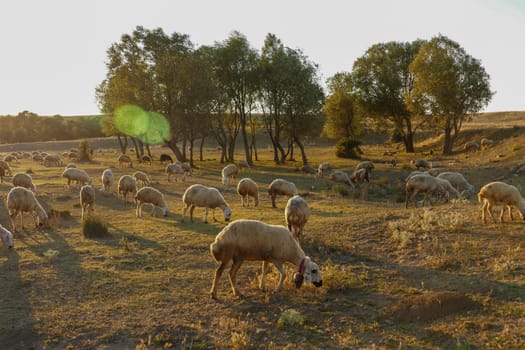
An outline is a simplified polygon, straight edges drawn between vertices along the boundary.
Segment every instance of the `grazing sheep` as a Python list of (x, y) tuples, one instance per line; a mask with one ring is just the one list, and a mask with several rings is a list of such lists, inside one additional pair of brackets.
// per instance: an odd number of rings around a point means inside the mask
[(67, 184), (69, 188), (70, 186), (72, 181), (75, 181), (78, 185), (82, 186), (86, 184), (92, 185), (92, 181), (86, 171), (76, 168), (66, 168), (62, 174), (62, 178), (63, 177), (67, 178), (68, 182)]
[(44, 157), (39, 154), (36, 154), (32, 156), (33, 161), (37, 162), (42, 163), (44, 159)]
[(453, 172), (444, 172), (437, 175), (437, 178), (440, 178), (448, 180), (452, 186), (454, 186), (457, 191), (465, 192), (465, 191), (471, 194), (475, 194), (475, 189), (473, 185), (469, 183), (461, 173)]
[(125, 175), (121, 176), (118, 182), (118, 194), (122, 194), (123, 197), (126, 203), (128, 203), (128, 193), (133, 196), (137, 191), (137, 187), (136, 180), (130, 175)]
[(317, 172), (317, 177), (324, 177), (328, 172), (332, 170), (332, 167), (330, 163), (326, 162), (324, 163), (319, 164)]
[(127, 163), (127, 167), (132, 168), (133, 168), (133, 163), (131, 157), (125, 154), (121, 154), (118, 158), (119, 167), (124, 167)]
[(192, 176), (192, 168), (190, 164), (186, 162), (183, 162), (177, 161), (176, 164), (179, 164), (181, 167), (183, 171), (185, 176)]
[(95, 197), (95, 191), (91, 185), (85, 185), (81, 187), (80, 192), (80, 203), (82, 210), (81, 216), (81, 220), (83, 220), (87, 208), (90, 212), (94, 211)]
[(234, 164), (230, 164), (225, 166), (222, 170), (222, 183), (225, 184), (229, 184), (230, 182), (235, 183), (235, 177), (238, 173), (238, 169), (236, 165)]
[(8, 230), (0, 224), (0, 239), (4, 244), (8, 246), (9, 249), (13, 248), (13, 234)]
[(417, 170), (420, 170), (420, 168), (426, 169), (430, 169), (432, 167), (430, 163), (427, 161), (423, 159), (415, 159), (417, 160), (412, 160), (411, 163), (412, 164), (416, 167)]
[(150, 165), (152, 164), (151, 157), (148, 155), (142, 155), (141, 159), (141, 163), (146, 164), (146, 163)]
[(165, 200), (164, 195), (158, 190), (152, 187), (147, 186), (140, 189), (136, 194), (134, 198), (137, 205), (136, 213), (136, 217), (139, 218), (143, 217), (142, 212), (143, 206), (146, 204), (152, 204), (152, 210), (151, 215), (154, 216), (155, 211), (156, 207), (161, 208), (163, 216), (168, 216), (168, 207)]
[(272, 205), (273, 208), (276, 208), (275, 200), (277, 195), (283, 195), (289, 198), (294, 196), (298, 194), (297, 188), (296, 188), (295, 184), (289, 181), (282, 179), (274, 179), (270, 184), (268, 188), (268, 192), (271, 197)]
[(150, 181), (147, 174), (141, 171), (136, 171), (132, 176), (134, 177), (138, 185), (140, 182), (141, 186), (141, 187), (148, 186), (149, 186), (150, 182)]
[(486, 225), (486, 211), (491, 216), (494, 222), (496, 222), (492, 212), (493, 205), (498, 204), (502, 204), (503, 206), (499, 218), (500, 223), (503, 223), (503, 219), (505, 208), (507, 206), (510, 220), (513, 220), (512, 211), (512, 207), (516, 207), (518, 210), (522, 219), (525, 220), (525, 203), (518, 189), (514, 186), (501, 182), (492, 182), (487, 184), (481, 188), (478, 194), (478, 199), (480, 203), (483, 202), (482, 211), (482, 222)]
[(193, 222), (193, 212), (196, 207), (205, 207), (205, 223), (208, 223), (207, 217), (208, 213), (208, 209), (212, 209), (212, 216), (215, 222), (217, 221), (214, 214), (215, 208), (219, 207), (223, 212), (225, 221), (229, 221), (231, 217), (231, 210), (221, 193), (216, 188), (208, 187), (198, 184), (194, 184), (187, 188), (183, 195), (182, 200), (184, 204), (182, 223), (184, 220), (187, 208), (190, 208), (190, 221)]
[(406, 192), (405, 204), (405, 208), (408, 208), (408, 204), (409, 200), (413, 200), (416, 207), (418, 207), (416, 203), (415, 198), (418, 193), (425, 193), (423, 204), (427, 198), (432, 206), (432, 202), (429, 195), (434, 194), (444, 194), (448, 200), (449, 193), (445, 191), (443, 186), (436, 178), (431, 176), (427, 174), (418, 174), (409, 178), (405, 186)]
[(424, 172), (432, 176), (437, 177), (440, 172), (440, 168), (432, 168), (427, 170)]
[(370, 182), (369, 179), (369, 171), (365, 168), (360, 168), (362, 169), (355, 170), (353, 173), (351, 178), (350, 179), (351, 182), (356, 183), (363, 183), (365, 180), (368, 184)]
[(426, 175), (431, 176), (430, 174), (426, 172), (419, 171), (415, 170), (417, 171), (413, 171), (405, 178), (405, 182), (406, 182), (412, 177), (416, 175)]
[(167, 154), (161, 154), (160, 157), (160, 162), (161, 164), (165, 162), (169, 163), (173, 163), (173, 160), (171, 156)]
[(477, 151), (480, 149), (480, 145), (477, 142), (473, 141), (469, 141), (465, 143), (463, 148), (465, 152)]
[(460, 198), (460, 194), (456, 189), (447, 179), (443, 178), (435, 177), (435, 178), (442, 187), (443, 189), (443, 193), (447, 194), (446, 195), (446, 200), (448, 201), (450, 194), (453, 194), (456, 198)]
[(16, 156), (12, 154), (8, 155), (3, 158), (3, 161), (10, 163), (14, 161), (18, 161), (18, 160), (17, 156)]
[(374, 165), (372, 161), (363, 161), (359, 163), (356, 166), (355, 170), (364, 169), (366, 169), (370, 174), (374, 168)]
[(5, 170), (5, 174), (9, 176), (13, 175), (9, 164), (6, 162), (2, 160), (0, 160), (0, 168), (3, 168)]
[(66, 169), (69, 168), (77, 168), (76, 164), (74, 163), (69, 163), (66, 165)]
[(23, 187), (13, 187), (9, 192), (7, 196), (7, 207), (13, 232), (17, 232), (16, 223), (16, 219), (17, 215), (20, 215), (21, 226), (24, 230), (23, 221), (23, 213), (26, 212), (30, 213), (33, 217), (36, 227), (47, 224), (48, 220), (48, 216), (33, 192)]
[(102, 191), (102, 189), (108, 192), (110, 192), (115, 179), (114, 175), (111, 169), (105, 169), (102, 174), (101, 178), (102, 184), (103, 185), (101, 189)]
[(239, 171), (245, 169), (250, 170), (251, 168), (247, 161), (245, 160), (240, 160), (239, 159), (238, 164)]
[(335, 182), (342, 183), (348, 185), (354, 189), (355, 189), (355, 186), (351, 180), (346, 172), (339, 170), (334, 170), (330, 175), (329, 179)]
[(313, 167), (307, 164), (308, 165), (303, 165), (300, 170), (305, 175), (309, 175), (307, 174), (314, 175), (314, 177), (317, 173), (316, 169)]
[(494, 142), (492, 139), (484, 138), (482, 138), (480, 142), (481, 149), (485, 149), (490, 147), (493, 146)]
[(313, 283), (317, 287), (322, 286), (322, 277), (318, 265), (308, 257), (286, 227), (278, 225), (270, 225), (260, 221), (243, 219), (234, 221), (228, 225), (216, 236), (215, 240), (210, 246), (210, 252), (215, 261), (220, 263), (215, 272), (210, 294), (213, 299), (217, 299), (217, 286), (223, 272), (229, 262), (233, 262), (229, 272), (229, 279), (234, 296), (243, 297), (236, 285), (236, 274), (244, 261), (263, 261), (261, 279), (259, 285), (261, 290), (265, 291), (265, 277), (270, 261), (279, 270), (280, 278), (274, 293), (279, 292), (286, 277), (283, 264), (287, 262), (295, 265), (298, 271), (294, 273), (294, 281), (296, 288), (302, 287), (303, 281), (307, 284)]
[(55, 154), (47, 154), (49, 155), (45, 155), (43, 159), (43, 165), (47, 167), (54, 166), (63, 166), (63, 162), (60, 156), (61, 155)]
[(25, 173), (17, 173), (13, 175), (12, 181), (13, 185), (23, 187), (29, 189), (33, 192), (36, 193), (36, 186), (33, 184), (32, 179), (30, 175)]
[(258, 189), (256, 182), (249, 178), (244, 178), (239, 181), (237, 188), (237, 192), (241, 197), (242, 206), (245, 207), (245, 206), (249, 207), (249, 197), (254, 197), (254, 208), (259, 204)]
[(166, 166), (165, 172), (167, 175), (168, 182), (172, 181), (171, 180), (171, 176), (174, 174), (175, 178), (176, 183), (178, 180), (178, 176), (181, 175), (182, 179), (182, 181), (185, 181), (185, 173), (181, 166), (182, 165), (180, 165), (176, 163), (171, 163)]
[(301, 236), (303, 232), (304, 227), (310, 215), (310, 210), (308, 204), (301, 196), (297, 195), (288, 200), (285, 210), (284, 214), (286, 223), (288, 228), (293, 234), (294, 238), (299, 241)]

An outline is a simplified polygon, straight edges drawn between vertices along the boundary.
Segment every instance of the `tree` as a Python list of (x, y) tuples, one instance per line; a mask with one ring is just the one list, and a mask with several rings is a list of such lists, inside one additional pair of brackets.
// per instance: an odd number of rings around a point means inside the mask
[(417, 40), (410, 43), (391, 42), (376, 44), (369, 48), (364, 55), (356, 60), (353, 67), (352, 75), (356, 90), (360, 97), (360, 104), (369, 115), (377, 119), (383, 126), (387, 120), (392, 123), (396, 132), (402, 137), (407, 152), (414, 152), (414, 134), (423, 121), (415, 111), (408, 109), (405, 103), (406, 96), (410, 96), (414, 87), (413, 80), (413, 73), (409, 70), (409, 66), (418, 52), (423, 41)]
[(489, 103), (493, 95), (489, 85), (489, 77), (479, 60), (472, 57), (456, 42), (442, 35), (438, 35), (422, 45), (417, 55), (409, 67), (411, 73), (414, 77), (414, 89), (407, 102), (408, 107), (414, 113), (429, 115), (432, 125), (444, 130), (444, 139), (443, 154), (450, 154), (463, 123), (472, 114), (478, 112)]

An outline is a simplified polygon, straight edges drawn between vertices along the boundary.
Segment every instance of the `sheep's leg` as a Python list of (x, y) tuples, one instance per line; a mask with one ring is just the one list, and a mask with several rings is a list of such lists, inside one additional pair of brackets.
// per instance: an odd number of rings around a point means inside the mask
[(18, 213), (19, 212), (15, 210), (15, 211), (10, 213), (10, 221), (13, 232), (15, 232), (17, 231), (16, 226), (16, 221)]
[(286, 274), (281, 262), (279, 261), (272, 261), (272, 262), (280, 272), (280, 276), (278, 284), (274, 292), (274, 293), (278, 293), (280, 290), (282, 286), (283, 282), (286, 277)]
[(273, 194), (271, 196), (272, 203), (272, 207), (275, 208), (276, 208), (276, 202), (275, 204), (276, 197), (276, 196), (277, 195)]
[(81, 206), (81, 220), (82, 220), (84, 219), (85, 207), (83, 203)]
[(214, 278), (210, 292), (211, 297), (214, 299), (218, 298), (217, 297), (217, 288), (218, 282), (227, 264), (227, 262), (221, 262), (221, 263), (217, 269), (216, 269)]
[(513, 219), (512, 211), (512, 207), (511, 205), (507, 205), (508, 211), (509, 213), (509, 217), (512, 222)]
[(136, 217), (138, 218), (142, 217), (142, 203), (139, 202), (137, 205), (136, 210)]
[(185, 203), (185, 205), (183, 209), (183, 217), (181, 221), (183, 224), (184, 222), (186, 211), (188, 207)]
[(495, 224), (496, 222), (496, 220), (493, 215), (492, 208), (492, 204), (489, 202), (487, 202), (487, 210), (490, 216), (494, 222)]
[(408, 207), (408, 205), (410, 194), (410, 192), (406, 191), (405, 198), (405, 209), (409, 208)]
[(212, 217), (215, 223), (216, 222), (218, 221), (215, 216), (215, 208), (213, 208), (212, 211)]
[(243, 297), (236, 285), (236, 275), (243, 262), (243, 258), (234, 257), (232, 267), (230, 268), (229, 275), (229, 280), (235, 297)]
[(156, 207), (153, 203), (152, 205), (152, 209), (151, 216), (154, 216)]
[(482, 208), (482, 220), (483, 224), (486, 224), (486, 212), (488, 204), (489, 203), (485, 200), (483, 203)]
[(265, 277), (268, 270), (269, 263), (267, 261), (263, 261), (262, 264), (262, 270), (261, 279), (259, 285), (259, 286), (262, 291), (266, 291), (265, 284)]

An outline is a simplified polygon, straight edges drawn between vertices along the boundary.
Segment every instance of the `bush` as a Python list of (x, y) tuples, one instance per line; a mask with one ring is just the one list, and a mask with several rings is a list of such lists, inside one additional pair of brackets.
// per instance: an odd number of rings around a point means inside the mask
[(107, 224), (101, 219), (97, 217), (93, 216), (89, 216), (82, 221), (82, 232), (85, 238), (100, 238), (107, 237), (109, 234)]
[(335, 184), (332, 188), (332, 192), (338, 194), (339, 194), (344, 197), (350, 195), (350, 191), (348, 187), (348, 186), (340, 184)]
[(92, 153), (92, 151), (89, 144), (89, 141), (84, 139), (80, 141), (79, 146), (79, 161), (91, 161)]
[(336, 145), (336, 156), (340, 158), (360, 159), (360, 156), (357, 154), (361, 152), (360, 151), (359, 146), (361, 145), (361, 141), (346, 137), (339, 140)]

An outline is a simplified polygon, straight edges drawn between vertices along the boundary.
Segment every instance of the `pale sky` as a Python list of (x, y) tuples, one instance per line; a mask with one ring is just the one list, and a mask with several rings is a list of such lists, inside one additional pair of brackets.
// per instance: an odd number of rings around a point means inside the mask
[(95, 98), (95, 88), (105, 77), (106, 50), (125, 33), (130, 34), (138, 24), (148, 29), (161, 28), (168, 34), (175, 32), (189, 35), (191, 40), (197, 47), (225, 40), (235, 29), (245, 35), (253, 47), (260, 51), (267, 33), (273, 33), (288, 47), (301, 49), (308, 58), (319, 65), (323, 83), (336, 72), (351, 71), (353, 62), (375, 43), (393, 41), (412, 41), (416, 39), (429, 39), (440, 33), (456, 41), (472, 56), (479, 59), (491, 78), (491, 89), (497, 93), (485, 111), (525, 110), (525, 0), (326, 0), (322, 1), (300, 0), (193, 0), (189, 1), (161, 0), (140, 1), (136, 0), (21, 0), (17, 1), (3, 1), (0, 5), (0, 115), (14, 115), (26, 110), (42, 115), (87, 115), (99, 113)]

